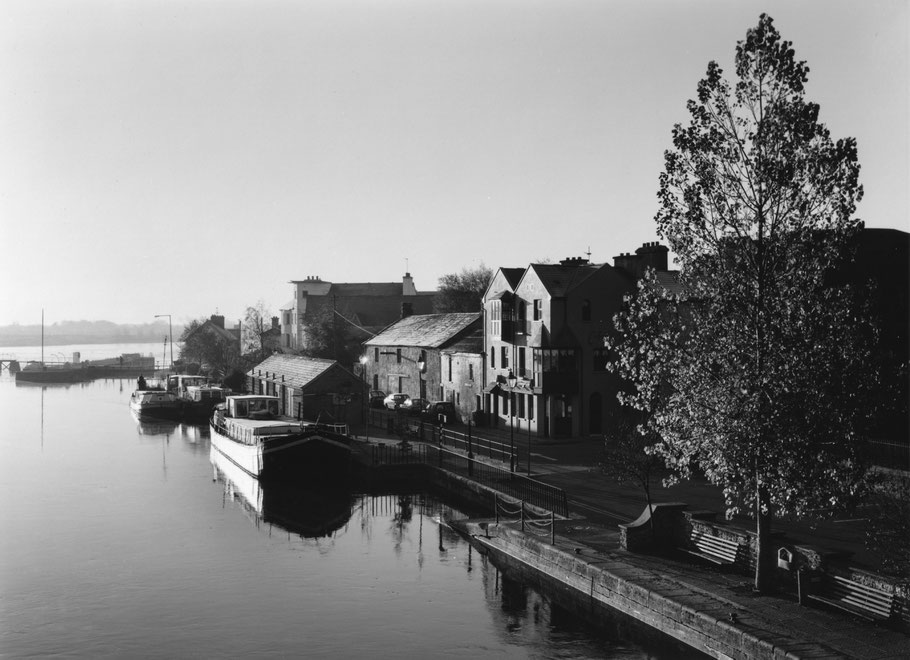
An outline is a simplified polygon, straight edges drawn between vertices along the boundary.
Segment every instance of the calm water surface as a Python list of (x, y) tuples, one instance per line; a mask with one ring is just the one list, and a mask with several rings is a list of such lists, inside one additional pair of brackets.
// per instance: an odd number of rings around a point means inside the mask
[(47, 387), (18, 384), (5, 373), (0, 378), (0, 484), (6, 496), (0, 514), (0, 649), (2, 657), (396, 657), (556, 657), (560, 658), (673, 657), (651, 644), (618, 639), (583, 626), (543, 595), (511, 580), (438, 521), (460, 513), (423, 494), (368, 496), (346, 493), (274, 492), (236, 474), (210, 454), (207, 428), (173, 423), (138, 423), (127, 406), (134, 382), (116, 379)]

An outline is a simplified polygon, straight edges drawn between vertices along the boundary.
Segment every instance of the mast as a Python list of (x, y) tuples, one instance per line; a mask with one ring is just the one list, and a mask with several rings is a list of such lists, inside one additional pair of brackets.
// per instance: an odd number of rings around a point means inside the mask
[(44, 366), (44, 311), (42, 307), (41, 326), (41, 362)]

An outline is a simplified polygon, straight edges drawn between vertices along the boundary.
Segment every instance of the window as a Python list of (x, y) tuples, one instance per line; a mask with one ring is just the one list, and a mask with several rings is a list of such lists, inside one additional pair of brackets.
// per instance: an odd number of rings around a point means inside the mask
[(525, 403), (526, 395), (522, 394), (517, 395), (518, 410), (516, 416), (520, 418), (524, 418), (525, 414)]
[(509, 367), (509, 346), (501, 346), (501, 368), (505, 369)]
[(529, 421), (534, 419), (534, 395), (528, 395), (528, 417)]
[(378, 390), (379, 388), (378, 374), (374, 374), (373, 377), (373, 390)]
[(450, 382), (452, 381), (452, 356), (448, 356), (447, 373), (449, 383)]
[(490, 333), (491, 337), (500, 338), (501, 334), (502, 306), (500, 300), (494, 300), (491, 305), (490, 316)]
[(396, 351), (396, 362), (400, 364), (402, 360), (402, 355), (401, 348), (397, 348)]
[(536, 299), (533, 301), (534, 307), (533, 316), (533, 320), (538, 321), (542, 319), (542, 299)]
[(493, 369), (497, 368), (496, 367), (496, 355), (495, 348), (492, 348), (490, 352), (490, 367)]
[(473, 381), (474, 379), (474, 374), (473, 363), (469, 363), (471, 364), (468, 364), (468, 381)]
[(378, 363), (379, 361), (379, 356), (380, 354), (379, 347), (375, 347), (374, 350), (374, 362)]
[(591, 303), (589, 299), (585, 299), (582, 301), (581, 314), (581, 320), (584, 322), (591, 322)]
[(568, 373), (577, 371), (575, 350), (566, 348), (558, 349), (551, 349), (535, 348), (533, 351), (533, 370), (535, 374), (548, 373)]
[(518, 347), (518, 363), (517, 367), (518, 371), (518, 376), (522, 377), (526, 376), (526, 347)]

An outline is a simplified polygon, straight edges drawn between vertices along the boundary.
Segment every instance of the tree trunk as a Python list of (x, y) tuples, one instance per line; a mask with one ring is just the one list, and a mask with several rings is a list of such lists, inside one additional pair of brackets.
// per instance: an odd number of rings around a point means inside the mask
[(767, 591), (769, 582), (768, 559), (768, 544), (770, 540), (770, 512), (764, 513), (762, 509), (767, 507), (768, 497), (764, 486), (759, 483), (756, 487), (755, 501), (756, 537), (756, 549), (754, 583), (755, 592), (763, 593)]

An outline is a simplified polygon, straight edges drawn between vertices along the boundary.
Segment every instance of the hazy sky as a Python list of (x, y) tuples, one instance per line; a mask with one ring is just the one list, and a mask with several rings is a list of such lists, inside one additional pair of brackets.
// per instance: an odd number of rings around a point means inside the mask
[(0, 5), (0, 301), (0, 323), (38, 323), (44, 307), (48, 322), (85, 319), (148, 323), (155, 314), (171, 314), (176, 323), (221, 311), (232, 323), (260, 299), (274, 313), (292, 297), (288, 281), (314, 275), (336, 282), (398, 282), (407, 268), (421, 290), (435, 289), (439, 276), (477, 265), (511, 266), (590, 253), (598, 263), (657, 239), (653, 219), (662, 157), (674, 123), (688, 119), (684, 108), (712, 58), (731, 73), (735, 45), (765, 10), (811, 70), (807, 91), (834, 137), (857, 137), (866, 195), (857, 212), (869, 226), (908, 229), (908, 1), (670, 1), (551, 0), (177, 1), (4, 0)]

